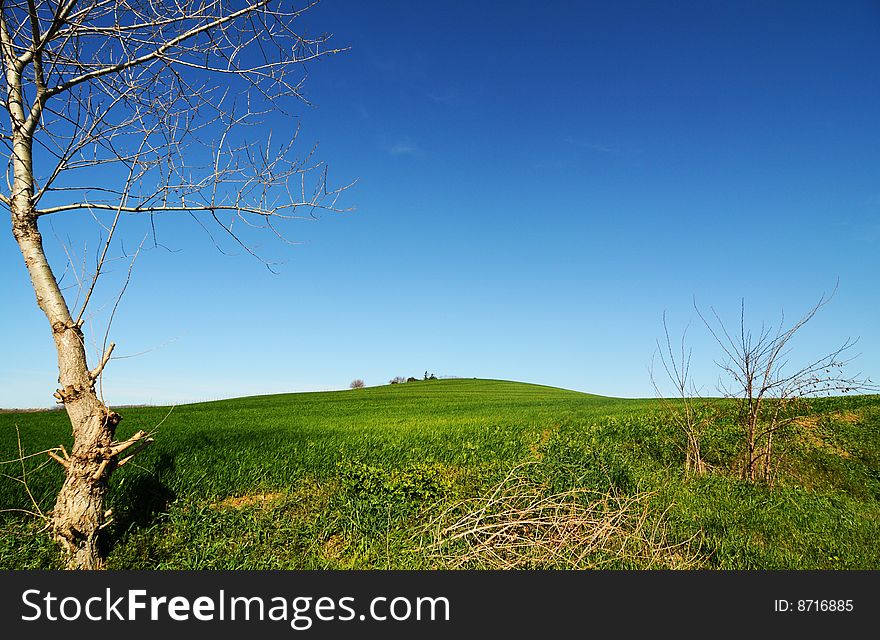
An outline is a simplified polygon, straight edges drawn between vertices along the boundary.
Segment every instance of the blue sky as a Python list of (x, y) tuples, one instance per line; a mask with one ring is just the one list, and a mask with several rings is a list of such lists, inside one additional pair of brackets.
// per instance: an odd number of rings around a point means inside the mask
[[(276, 276), (248, 255), (223, 256), (190, 219), (161, 219), (159, 238), (174, 251), (156, 249), (142, 253), (109, 332), (119, 355), (105, 370), (104, 393), (108, 403), (168, 403), (275, 392), (346, 388), (355, 377), (377, 386), (397, 375), (437, 375), (514, 379), (615, 396), (653, 396), (648, 370), (666, 311), (673, 334), (690, 325), (697, 380), (709, 394), (714, 390), (717, 350), (694, 319), (693, 301), (735, 321), (741, 297), (754, 324), (798, 315), (840, 283), (832, 302), (805, 328), (794, 344), (796, 358), (827, 352), (849, 336), (860, 337), (853, 371), (880, 378), (877, 268), (880, 243), (880, 6), (875, 2), (677, 2), (513, 2), (427, 3), (326, 0), (306, 18), (312, 32), (333, 31), (335, 44), (352, 50), (310, 66), (306, 94), (315, 107), (299, 106), (303, 143), (317, 142), (338, 183), (359, 179), (342, 202), (355, 210), (287, 227), (294, 248), (262, 237), (260, 250), (282, 263)], [(51, 406), (57, 373), (49, 327), (37, 308), (16, 245), (9, 232), (0, 239), (2, 287), (0, 407)], [(84, 218), (63, 214), (40, 227), (59, 273), (65, 266), (58, 240), (90, 230)], [(100, 338), (126, 266), (121, 260), (102, 291), (102, 310), (89, 326)], [(276, 137), (290, 134), (297, 122), (277, 117), (266, 123)], [(133, 222), (128, 248), (141, 239)]]

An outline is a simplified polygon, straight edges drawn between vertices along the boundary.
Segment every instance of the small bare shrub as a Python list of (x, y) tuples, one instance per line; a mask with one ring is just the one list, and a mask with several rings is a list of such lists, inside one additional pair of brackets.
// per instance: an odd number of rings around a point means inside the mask
[(810, 356), (800, 365), (793, 365), (791, 342), (801, 329), (831, 300), (833, 293), (828, 296), (824, 296), (803, 315), (790, 325), (786, 325), (784, 314), (776, 325), (762, 324), (759, 330), (753, 331), (746, 326), (745, 301), (741, 301), (739, 322), (729, 329), (713, 308), (709, 318), (697, 308), (697, 313), (724, 354), (724, 359), (718, 362), (722, 372), (721, 390), (725, 397), (733, 399), (737, 406), (736, 420), (742, 434), (743, 451), (741, 463), (741, 474), (744, 479), (772, 482), (777, 463), (775, 459), (774, 438), (784, 433), (785, 428), (809, 417), (816, 409), (809, 400), (815, 397), (865, 392), (877, 392), (878, 388), (870, 379), (845, 373), (854, 356), (848, 356), (856, 341), (849, 338), (838, 347), (823, 354)]
[(684, 438), (685, 466), (685, 473), (699, 475), (706, 472), (706, 464), (701, 455), (701, 443), (702, 437), (712, 418), (712, 412), (706, 401), (701, 398), (690, 376), (691, 351), (686, 345), (686, 331), (682, 333), (680, 343), (677, 347), (673, 347), (664, 311), (663, 322), (665, 345), (657, 341), (657, 353), (663, 369), (669, 381), (674, 385), (676, 397), (668, 398), (661, 392), (654, 374), (653, 360), (650, 370), (652, 384), (661, 401), (665, 416)]

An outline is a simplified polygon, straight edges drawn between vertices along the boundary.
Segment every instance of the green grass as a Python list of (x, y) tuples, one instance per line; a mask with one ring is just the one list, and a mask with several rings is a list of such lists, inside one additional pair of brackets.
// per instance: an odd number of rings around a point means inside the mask
[[(450, 506), (487, 493), (518, 464), (530, 462), (523, 472), (547, 495), (580, 487), (620, 496), (647, 495), (648, 522), (663, 525), (668, 545), (686, 543), (697, 567), (729, 569), (879, 569), (880, 561), (880, 396), (816, 400), (817, 418), (780, 438), (778, 479), (774, 487), (743, 482), (730, 471), (739, 444), (733, 425), (723, 422), (706, 435), (702, 451), (714, 471), (700, 478), (684, 478), (680, 436), (668, 426), (658, 401), (614, 399), (541, 386), (490, 380), (437, 380), (349, 391), (263, 396), (182, 406), (123, 409), (119, 437), (160, 424), (154, 445), (112, 477), (111, 500), (115, 521), (107, 530), (110, 568), (238, 569), (301, 568), (433, 568), (441, 564), (422, 549), (424, 525)], [(50, 568), (58, 556), (36, 519), (16, 512), (0, 513), (0, 568)], [(26, 453), (70, 443), (70, 427), (64, 412), (0, 413), (0, 460), (17, 457), (16, 425)], [(50, 509), (62, 478), (56, 463), (34, 470), (41, 457), (28, 460), (28, 486), (42, 510)], [(20, 483), (0, 477), (0, 509), (30, 508), (30, 501)], [(610, 566), (649, 566), (636, 560), (612, 560)], [(6, 464), (0, 471), (20, 478), (21, 466)]]

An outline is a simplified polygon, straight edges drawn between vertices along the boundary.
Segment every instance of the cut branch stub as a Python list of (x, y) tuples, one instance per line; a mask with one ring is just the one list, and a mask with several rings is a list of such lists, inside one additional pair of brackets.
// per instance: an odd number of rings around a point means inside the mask
[(131, 452), (128, 456), (117, 462), (117, 468), (122, 466), (134, 458), (138, 454), (154, 442), (153, 438), (146, 438), (139, 443)]
[(67, 469), (69, 465), (67, 460), (64, 459), (59, 456), (53, 451), (50, 450), (46, 452), (50, 457), (54, 459), (66, 469)]
[[(109, 455), (108, 457), (116, 456), (145, 438), (147, 438), (147, 432), (140, 430), (125, 441), (116, 442), (111, 444)], [(148, 438), (151, 443), (152, 439)]]
[(53, 394), (56, 397), (58, 404), (67, 404), (72, 402), (83, 395), (93, 392), (93, 386), (84, 384), (70, 384), (58, 390)]
[(98, 468), (92, 476), (92, 480), (97, 481), (103, 476), (105, 471), (111, 460), (109, 458), (102, 460)]

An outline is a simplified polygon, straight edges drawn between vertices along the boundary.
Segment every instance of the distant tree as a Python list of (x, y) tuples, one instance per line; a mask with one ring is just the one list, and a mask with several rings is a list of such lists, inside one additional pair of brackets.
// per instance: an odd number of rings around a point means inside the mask
[(396, 376), (389, 381), (389, 384), (397, 384), (406, 383), (407, 379), (403, 376)]
[[(7, 189), (0, 202), (11, 214), (11, 231), (19, 248), (39, 306), (47, 320), (56, 349), (60, 384), (55, 396), (69, 414), (73, 435), (72, 451), (60, 448), (51, 454), (65, 470), (65, 480), (46, 524), (67, 555), (67, 568), (97, 569), (105, 565), (99, 535), (110, 519), (104, 505), (111, 474), (151, 440), (143, 431), (124, 441), (114, 439), (120, 415), (106, 406), (95, 390), (115, 345), (95, 339), (97, 358), (89, 367), (84, 326), (90, 317), (95, 288), (114, 260), (132, 256), (119, 235), (124, 219), (141, 218), (152, 228), (153, 216), (186, 215), (207, 229), (209, 224), (244, 251), (255, 254), (241, 228), (259, 227), (282, 238), (278, 227), (284, 220), (312, 217), (317, 209), (333, 209), (341, 189), (327, 189), (326, 168), (309, 151), (297, 159), (292, 151), (297, 132), (290, 130), (281, 140), (245, 134), (241, 127), (260, 124), (268, 112), (280, 112), (302, 98), (303, 64), (335, 52), (327, 46), (328, 36), (306, 37), (299, 18), (316, 3), (285, 3), (262, 0), (238, 2), (147, 0), (16, 0), (0, 2), (0, 57), (2, 61), (0, 104), (8, 117), (0, 132), (6, 155)], [(79, 270), (73, 257), (66, 268), (52, 270), (40, 229), (57, 215), (80, 216), (81, 225), (94, 223), (100, 244), (93, 263)], [(74, 272), (80, 287), (60, 286), (59, 271)]]
[(350, 389), (360, 389), (365, 387), (365, 382), (361, 379), (354, 379), (350, 384)]

